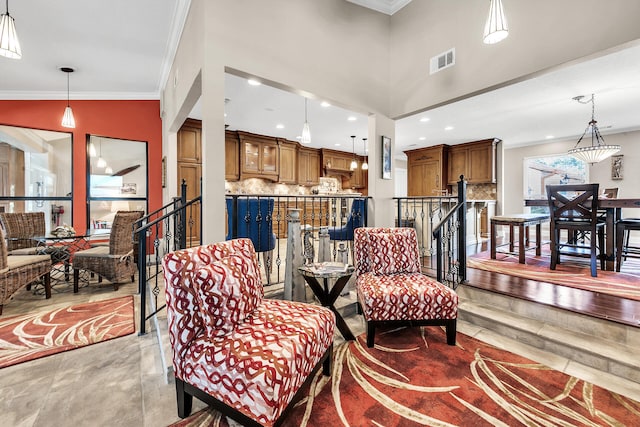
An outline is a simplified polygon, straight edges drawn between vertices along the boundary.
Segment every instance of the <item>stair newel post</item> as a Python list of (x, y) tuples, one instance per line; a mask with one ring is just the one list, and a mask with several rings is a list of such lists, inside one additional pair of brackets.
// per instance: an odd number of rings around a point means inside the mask
[(138, 335), (145, 335), (146, 311), (146, 300), (147, 282), (145, 257), (147, 252), (146, 241), (146, 228), (142, 227), (137, 231), (139, 248), (138, 255), (138, 273), (140, 301), (140, 330)]
[(463, 175), (460, 175), (460, 181), (457, 183), (458, 187), (458, 204), (463, 207), (459, 211), (458, 247), (458, 258), (459, 266), (458, 270), (460, 279), (460, 283), (466, 282), (467, 271), (466, 270), (466, 229), (467, 225), (466, 220), (466, 182)]

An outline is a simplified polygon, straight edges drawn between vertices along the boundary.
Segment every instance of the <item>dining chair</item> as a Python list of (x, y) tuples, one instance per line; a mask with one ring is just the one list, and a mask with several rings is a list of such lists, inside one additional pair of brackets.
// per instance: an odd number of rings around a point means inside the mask
[(74, 293), (78, 293), (79, 277), (79, 271), (84, 270), (94, 273), (109, 280), (114, 285), (114, 290), (118, 290), (118, 284), (126, 282), (130, 278), (133, 283), (136, 269), (134, 257), (134, 244), (133, 225), (144, 215), (144, 211), (118, 211), (114, 218), (109, 238), (109, 246), (98, 246), (74, 253), (72, 262), (73, 266), (73, 279)]
[(626, 261), (627, 257), (636, 258), (640, 258), (640, 247), (631, 245), (630, 240), (630, 235), (631, 231), (640, 231), (640, 218), (623, 218), (616, 222), (616, 266), (615, 268), (617, 272), (621, 272), (621, 267), (623, 260)]
[[(560, 255), (584, 257), (590, 258), (591, 277), (597, 277), (597, 260), (599, 256), (601, 263), (601, 269), (605, 269), (604, 244), (604, 235), (605, 223), (598, 220), (598, 193), (599, 184), (572, 184), (568, 185), (546, 185), (550, 216), (551, 254), (550, 269), (555, 270), (560, 261)], [(588, 243), (575, 238), (576, 234), (581, 232), (589, 234)], [(561, 230), (567, 230), (567, 240), (561, 241)]]
[(357, 198), (353, 200), (350, 212), (344, 225), (340, 226), (333, 226), (328, 228), (330, 240), (344, 240), (353, 241), (354, 237), (354, 231), (356, 228), (363, 227), (366, 223), (366, 217), (367, 213), (366, 206), (366, 198)]
[(45, 235), (46, 231), (45, 217), (44, 212), (20, 212), (12, 213), (2, 212), (0, 215), (0, 224), (4, 229), (6, 234), (8, 255), (34, 255), (38, 253), (38, 249), (34, 237), (41, 237)]
[(248, 238), (252, 241), (255, 252), (263, 254), (263, 261), (267, 283), (270, 284), (271, 280), (272, 255), (276, 245), (277, 237), (274, 232), (273, 221), (272, 217), (274, 208), (275, 200), (270, 197), (239, 197), (235, 199), (231, 197), (226, 197), (227, 217), (227, 225), (228, 231), (226, 236), (226, 240), (238, 238)]

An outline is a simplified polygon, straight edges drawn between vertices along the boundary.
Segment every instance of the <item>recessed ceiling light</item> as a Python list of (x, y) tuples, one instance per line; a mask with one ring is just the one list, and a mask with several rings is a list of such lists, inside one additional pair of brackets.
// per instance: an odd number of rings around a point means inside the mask
[(335, 143), (334, 146), (339, 147), (337, 146), (341, 146), (341, 143)]
[(427, 122), (431, 119), (427, 117), (422, 117), (420, 120), (420, 122)]
[(283, 129), (285, 126), (282, 124), (277, 124), (276, 127), (278, 129)]
[(301, 139), (301, 136), (296, 136), (296, 139)]
[(358, 119), (354, 116), (349, 116), (347, 120), (350, 121), (355, 121)]
[(551, 139), (556, 138), (552, 135), (548, 135), (544, 138), (547, 139)]
[(424, 137), (419, 137), (419, 140), (422, 141), (426, 140), (426, 137), (422, 136)]
[(447, 126), (443, 129), (446, 131), (452, 130), (455, 128), (452, 126)]
[(329, 102), (323, 101), (321, 104), (322, 107), (328, 107), (332, 105)]
[(248, 84), (254, 86), (260, 86), (261, 84), (262, 83), (254, 79), (248, 79)]

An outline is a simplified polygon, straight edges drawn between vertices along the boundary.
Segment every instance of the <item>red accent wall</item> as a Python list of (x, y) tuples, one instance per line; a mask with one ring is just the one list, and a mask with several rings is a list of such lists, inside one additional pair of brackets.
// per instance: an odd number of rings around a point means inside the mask
[(61, 126), (62, 115), (67, 104), (66, 100), (0, 100), (0, 124), (47, 130), (73, 133), (73, 227), (77, 230), (84, 230), (87, 224), (86, 211), (86, 139), (88, 134), (148, 142), (148, 210), (152, 211), (162, 206), (161, 171), (162, 147), (162, 124), (160, 116), (160, 102), (156, 100), (108, 100), (104, 101), (96, 100), (72, 101), (71, 105), (76, 123), (76, 129), (69, 129)]

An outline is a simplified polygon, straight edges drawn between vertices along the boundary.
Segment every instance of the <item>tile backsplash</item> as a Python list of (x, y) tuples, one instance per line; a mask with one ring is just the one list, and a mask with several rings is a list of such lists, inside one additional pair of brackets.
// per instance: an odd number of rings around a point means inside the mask
[(252, 178), (233, 182), (225, 181), (225, 189), (227, 194), (262, 194), (285, 195), (310, 195), (317, 191), (323, 194), (342, 192), (341, 181), (337, 179), (323, 176), (320, 180), (320, 185), (311, 187), (305, 186), (286, 184), (275, 183), (270, 181), (258, 178)]
[[(497, 200), (497, 184), (467, 184), (467, 192), (466, 197), (470, 200)], [(452, 194), (457, 195), (457, 187), (455, 184), (452, 188)]]

